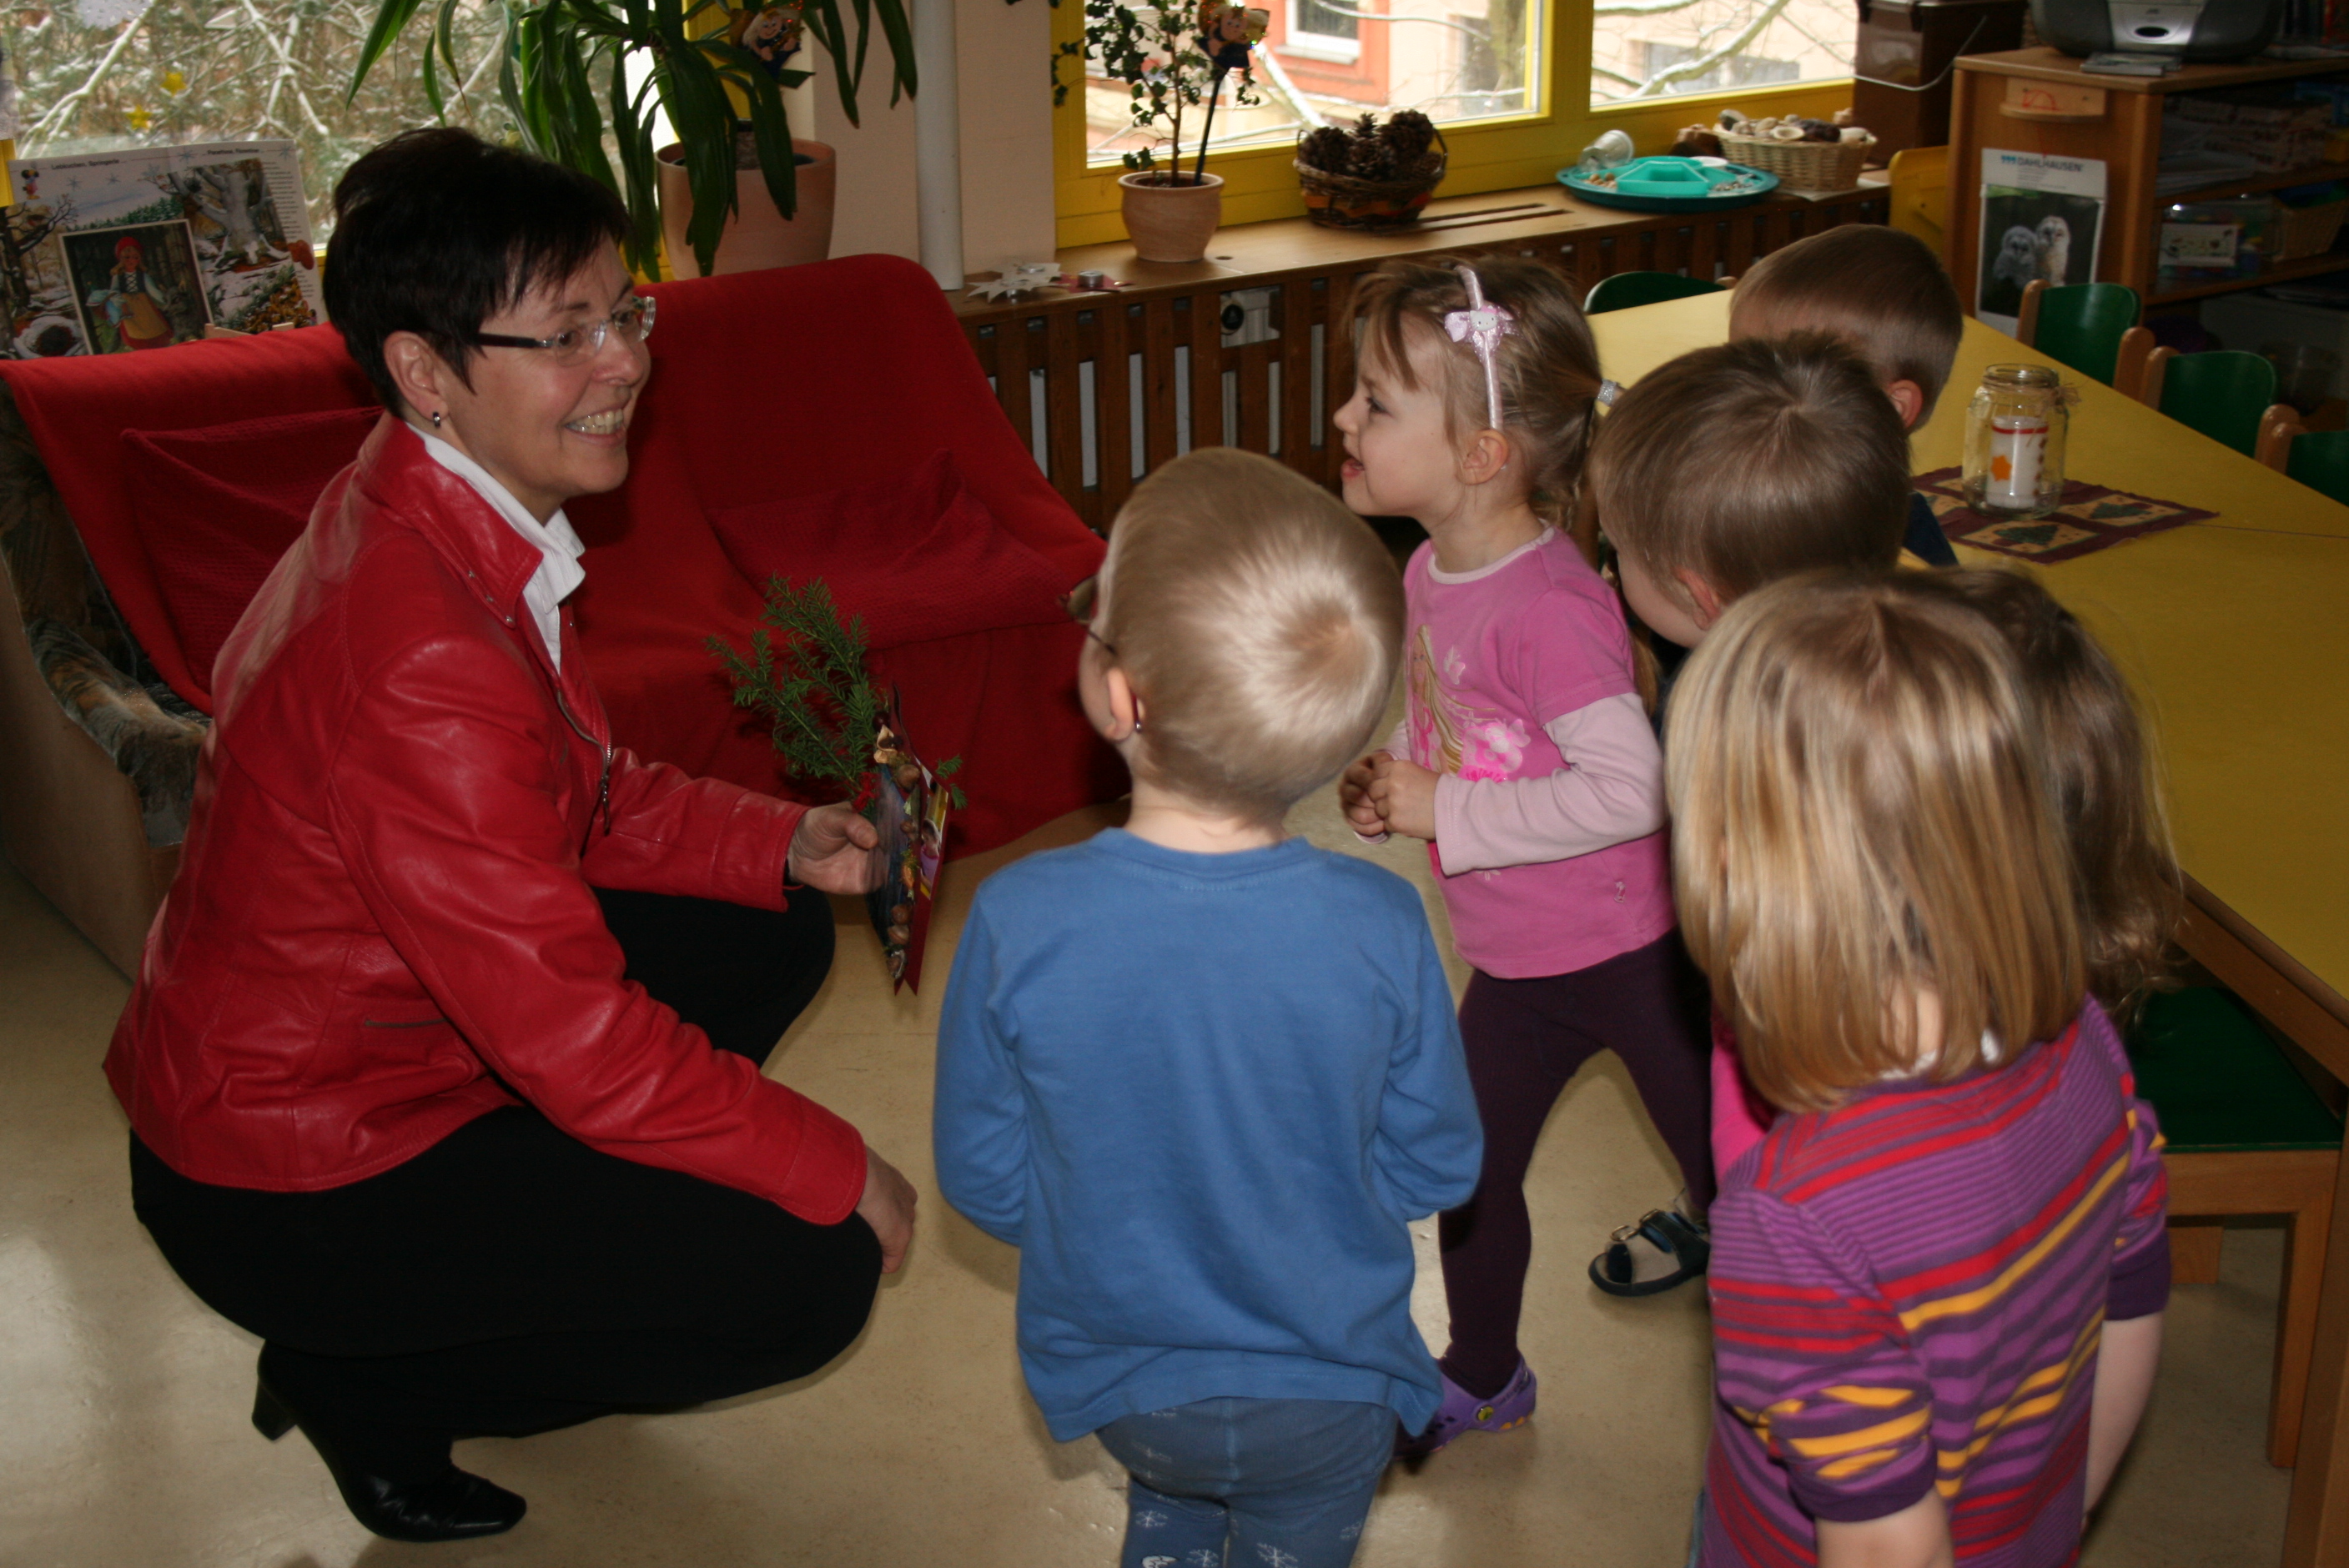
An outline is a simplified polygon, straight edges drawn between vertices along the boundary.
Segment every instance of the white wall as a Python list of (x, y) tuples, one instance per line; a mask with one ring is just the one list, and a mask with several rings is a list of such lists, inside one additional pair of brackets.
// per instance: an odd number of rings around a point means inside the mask
[[(1051, 10), (1047, 0), (953, 0), (957, 9), (965, 266), (971, 271), (991, 270), (1010, 260), (1049, 261), (1055, 248), (1050, 67)], [(816, 79), (792, 95), (792, 116), (796, 134), (833, 144), (839, 151), (839, 184), (832, 255), (884, 252), (919, 260), (915, 166), (914, 103), (908, 98), (892, 108), (879, 64), (885, 46), (876, 37), (859, 99), (863, 125), (852, 128), (841, 108), (828, 61), (815, 59)]]

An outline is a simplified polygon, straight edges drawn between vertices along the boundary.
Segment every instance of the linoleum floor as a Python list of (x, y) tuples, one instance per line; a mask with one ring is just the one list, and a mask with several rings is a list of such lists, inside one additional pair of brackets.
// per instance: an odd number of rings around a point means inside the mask
[[(906, 1271), (885, 1284), (864, 1339), (837, 1364), (799, 1385), (678, 1415), (616, 1418), (525, 1440), (462, 1443), (458, 1461), (527, 1495), (531, 1514), (512, 1534), (479, 1543), (420, 1548), (377, 1541), (353, 1522), (302, 1438), (267, 1444), (246, 1424), (256, 1343), (197, 1303), (161, 1263), (129, 1209), (123, 1122), (98, 1068), (128, 985), (12, 870), (0, 861), (0, 1563), (12, 1568), (739, 1568), (771, 1564), (1102, 1568), (1114, 1562), (1123, 1520), (1122, 1473), (1092, 1441), (1050, 1442), (1021, 1387), (1011, 1336), (1016, 1254), (960, 1221), (934, 1193), (927, 1150), (932, 1040), (948, 961), (972, 889), (996, 865), (1118, 819), (1109, 807), (1060, 820), (1010, 848), (949, 868), (923, 995), (891, 995), (870, 939), (846, 928), (834, 974), (769, 1068), (856, 1122), (925, 1191), (921, 1232)], [(1538, 1415), (1516, 1434), (1465, 1439), (1413, 1474), (1391, 1471), (1363, 1540), (1362, 1568), (1680, 1564), (1704, 1446), (1708, 1359), (1705, 1301), (1695, 1288), (1642, 1303), (1611, 1300), (1589, 1287), (1583, 1270), (1609, 1228), (1670, 1199), (1678, 1182), (1619, 1067), (1602, 1056), (1572, 1086), (1551, 1119), (1529, 1183), (1538, 1243), (1523, 1343), (1542, 1381)], [(2261, 1457), (2281, 1248), (2275, 1232), (2231, 1232), (2221, 1283), (2178, 1291), (2161, 1381), (2148, 1423), (2087, 1550), (2090, 1568), (2265, 1564), (2278, 1558), (2289, 1478)], [(1427, 890), (1440, 941), (1446, 935), (1421, 848), (1356, 845), (1326, 798), (1300, 806), (1291, 826), (1323, 844), (1378, 860)], [(1417, 1315), (1440, 1348), (1443, 1302), (1424, 1223)]]

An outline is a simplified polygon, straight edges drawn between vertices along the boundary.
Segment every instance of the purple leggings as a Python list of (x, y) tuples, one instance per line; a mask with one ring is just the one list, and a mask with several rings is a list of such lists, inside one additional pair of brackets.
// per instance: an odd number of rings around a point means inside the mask
[(1709, 991), (1676, 933), (1578, 972), (1513, 981), (1474, 972), (1459, 1010), (1466, 1060), (1485, 1136), (1477, 1193), (1439, 1220), (1441, 1255), (1451, 1316), (1451, 1341), (1441, 1365), (1454, 1383), (1479, 1398), (1499, 1393), (1515, 1371), (1523, 1288), (1531, 1253), (1531, 1231), (1523, 1184), (1539, 1134), (1560, 1092), (1593, 1054), (1612, 1048), (1624, 1062), (1659, 1132), (1676, 1158), (1692, 1201), (1702, 1212), (1715, 1191), (1709, 1140)]

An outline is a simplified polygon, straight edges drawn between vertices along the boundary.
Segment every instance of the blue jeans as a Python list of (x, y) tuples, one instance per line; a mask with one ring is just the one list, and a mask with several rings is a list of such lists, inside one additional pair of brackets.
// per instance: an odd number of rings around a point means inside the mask
[(1351, 1563), (1378, 1481), (1392, 1454), (1397, 1418), (1387, 1406), (1356, 1402), (1222, 1398), (1121, 1418), (1097, 1430), (1102, 1444), (1131, 1473), (1128, 1522), (1121, 1568), (1338, 1568)]

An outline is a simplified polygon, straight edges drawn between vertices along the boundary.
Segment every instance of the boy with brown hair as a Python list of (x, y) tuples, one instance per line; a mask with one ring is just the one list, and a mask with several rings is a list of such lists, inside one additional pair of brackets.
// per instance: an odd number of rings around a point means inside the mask
[[(1821, 568), (1886, 570), (1899, 558), (1909, 488), (1908, 437), (1894, 402), (1880, 390), (1874, 369), (1836, 337), (1816, 331), (1733, 342), (1691, 352), (1655, 369), (1622, 393), (1599, 428), (1586, 471), (1584, 497), (1612, 547), (1624, 600), (1652, 633), (1678, 647), (1656, 646), (1658, 728), (1682, 660), (1733, 602), (1775, 581)], [(1656, 1233), (1638, 1222), (1619, 1229), (1599, 1265), (1613, 1277), (1643, 1280), (1682, 1266)]]
[[(1880, 225), (1849, 223), (1797, 242), (1763, 258), (1737, 284), (1731, 300), (1730, 338), (1775, 338), (1797, 331), (1822, 332), (1841, 340), (1867, 362), (1909, 431), (1929, 419), (1947, 383), (1962, 333), (1963, 309), (1954, 285), (1937, 254), (1914, 235)], [(1902, 546), (1919, 566), (1956, 566), (1957, 559), (1923, 496), (1911, 495)]]
[(1907, 434), (1894, 403), (1880, 392), (1873, 367), (1837, 339), (1821, 332), (1796, 332), (1784, 337), (1739, 341), (1683, 354), (1626, 389), (1600, 428), (1587, 472), (1596, 519), (1613, 546), (1625, 599), (1650, 630), (1682, 647), (1692, 647), (1732, 601), (1775, 580), (1817, 568), (1889, 568), (1899, 555), (1909, 488)]

